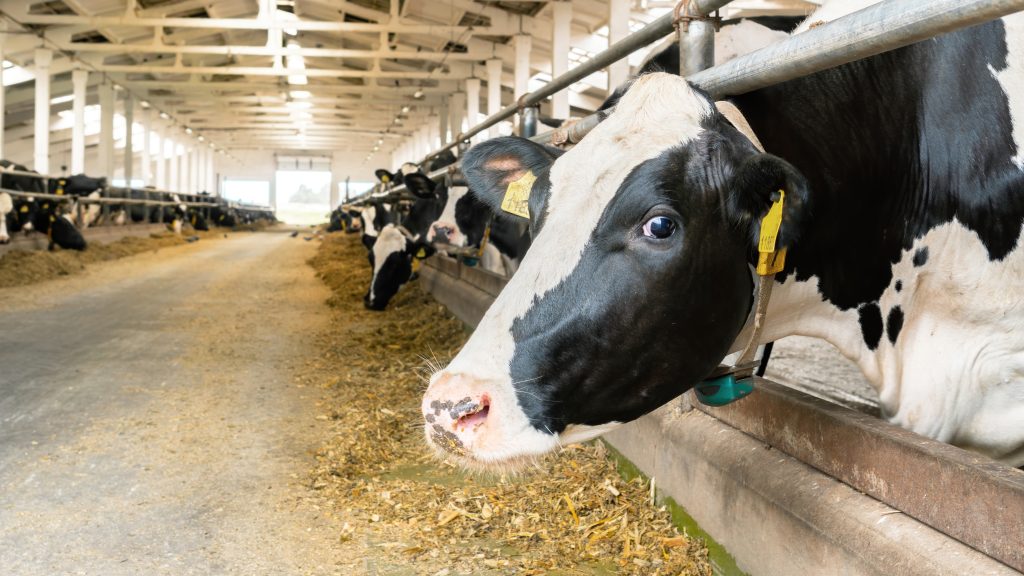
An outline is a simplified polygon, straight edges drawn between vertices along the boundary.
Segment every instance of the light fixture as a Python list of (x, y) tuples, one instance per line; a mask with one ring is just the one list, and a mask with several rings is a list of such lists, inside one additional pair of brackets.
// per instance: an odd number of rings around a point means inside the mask
[(379, 138), (377, 142), (378, 145), (382, 145), (384, 141), (384, 139), (383, 138)]
[(162, 119), (166, 120), (170, 119), (170, 117), (168, 113), (162, 111), (159, 113), (159, 117)]
[(205, 140), (204, 136), (200, 135), (196, 137), (199, 142), (203, 142)]
[(140, 100), (140, 105), (143, 109), (147, 109), (150, 108), (150, 103), (146, 100), (142, 100), (141, 102)]
[(415, 99), (420, 99), (424, 97), (424, 93), (422, 89), (418, 89), (414, 92), (413, 97)]
[(307, 109), (312, 107), (312, 103), (307, 101), (289, 101), (285, 103), (287, 107), (295, 109)]
[(193, 131), (191, 128), (187, 127), (185, 127), (185, 133), (189, 135), (190, 135), (194, 132)]
[(306, 90), (290, 90), (289, 93), (290, 97), (298, 99), (302, 99), (311, 98), (312, 96), (311, 92)]
[(401, 119), (398, 117), (397, 116), (394, 120), (394, 124), (397, 125), (401, 124)]
[(410, 107), (408, 106), (404, 106), (401, 108), (401, 112), (403, 113), (407, 113), (410, 111)]

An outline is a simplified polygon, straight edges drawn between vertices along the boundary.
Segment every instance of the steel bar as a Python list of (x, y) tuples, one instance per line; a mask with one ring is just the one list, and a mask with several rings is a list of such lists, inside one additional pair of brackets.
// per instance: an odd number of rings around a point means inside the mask
[(895, 49), (948, 32), (998, 18), (1024, 9), (1024, 0), (888, 0), (737, 58), (729, 62), (690, 76), (688, 80), (717, 99), (741, 94)]
[[(567, 88), (574, 83), (620, 59), (627, 57), (635, 51), (663, 38), (673, 32), (673, 14), (667, 13), (636, 32), (613, 44), (609, 48), (564, 74), (552, 80), (539, 90), (525, 95), (516, 103), (506, 107), (457, 137), (453, 143), (441, 148), (424, 158), (424, 162), (445, 151), (454, 148), (457, 142), (468, 139), (515, 114), (519, 110), (520, 104), (524, 107), (536, 104), (555, 93)], [(696, 13), (708, 14), (727, 4), (731, 0), (692, 0), (692, 7)]]
[[(28, 197), (40, 199), (77, 201), (83, 204), (131, 204), (165, 206), (176, 206), (182, 204), (192, 207), (211, 207), (218, 206), (218, 203), (204, 202), (191, 202), (187, 201), (177, 202), (169, 200), (152, 200), (128, 198), (113, 198), (109, 197), (91, 198), (86, 196), (64, 195), (45, 193), (17, 191), (0, 188), (0, 192), (6, 193), (16, 197)], [(235, 207), (241, 209), (265, 209), (263, 208), (243, 208)]]

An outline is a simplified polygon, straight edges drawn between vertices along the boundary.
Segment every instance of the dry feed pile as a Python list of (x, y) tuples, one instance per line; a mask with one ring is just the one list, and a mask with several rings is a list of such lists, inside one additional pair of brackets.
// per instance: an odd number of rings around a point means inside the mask
[[(179, 236), (169, 232), (155, 234), (145, 237), (127, 237), (105, 244), (97, 242), (90, 243), (85, 251), (66, 250), (60, 249), (51, 252), (43, 250), (38, 251), (14, 250), (0, 256), (0, 288), (28, 285), (58, 277), (70, 275), (83, 271), (88, 264), (116, 259), (162, 248), (186, 243), (185, 236)], [(197, 236), (204, 237), (217, 232), (197, 232)]]
[(668, 512), (652, 503), (650, 485), (642, 478), (623, 479), (602, 443), (570, 446), (512, 478), (468, 474), (430, 456), (424, 443), (419, 404), (430, 365), (444, 364), (468, 337), (462, 325), (414, 283), (404, 288), (384, 313), (366, 311), (361, 304), (370, 273), (365, 250), (355, 235), (329, 234), (310, 263), (334, 294), (328, 302), (334, 310), (336, 329), (319, 337), (325, 353), (308, 378), (328, 390), (325, 413), (317, 417), (329, 424), (332, 438), (316, 453), (317, 465), (311, 473), (310, 484), (347, 523), (340, 546), (366, 546), (367, 568), (382, 574), (566, 574), (711, 575), (704, 542), (679, 533), (671, 523)]

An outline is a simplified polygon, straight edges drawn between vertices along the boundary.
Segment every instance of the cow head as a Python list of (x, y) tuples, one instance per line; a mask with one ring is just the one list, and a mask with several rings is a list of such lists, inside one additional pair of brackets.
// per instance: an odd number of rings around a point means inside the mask
[(433, 253), (433, 249), (428, 245), (407, 235), (408, 234), (392, 224), (387, 224), (380, 232), (371, 250), (370, 261), (373, 271), (370, 287), (364, 297), (364, 306), (370, 310), (383, 311), (392, 297), (397, 293), (400, 287), (412, 278), (414, 260), (425, 258)]
[(779, 242), (789, 244), (807, 211), (805, 180), (786, 161), (761, 153), (718, 113), (712, 102), (675, 75), (653, 74), (641, 77), (623, 97), (616, 110), (575, 147), (557, 158), (535, 142), (514, 138), (493, 139), (471, 149), (461, 165), (471, 188), (497, 211), (504, 206), (528, 215), (534, 241), (519, 267), (459, 354), (443, 369), (432, 376), (422, 404), (428, 443), (470, 467), (512, 466), (568, 442), (586, 440), (653, 410), (705, 378), (729, 351), (744, 326), (753, 300), (751, 270), (760, 222), (778, 189), (786, 190), (786, 211)]

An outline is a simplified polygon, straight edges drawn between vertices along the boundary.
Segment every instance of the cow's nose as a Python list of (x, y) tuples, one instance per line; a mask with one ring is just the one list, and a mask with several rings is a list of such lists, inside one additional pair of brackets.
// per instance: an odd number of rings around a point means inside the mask
[(472, 450), (488, 427), (488, 418), (491, 408), (491, 397), (471, 380), (459, 374), (445, 373), (432, 383), (424, 396), (422, 410), (425, 419), (427, 436), (436, 447), (455, 455), (465, 455)]
[(442, 243), (448, 243), (449, 229), (448, 227), (440, 226), (434, 226), (433, 229), (434, 237), (433, 241), (436, 241)]

